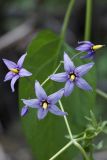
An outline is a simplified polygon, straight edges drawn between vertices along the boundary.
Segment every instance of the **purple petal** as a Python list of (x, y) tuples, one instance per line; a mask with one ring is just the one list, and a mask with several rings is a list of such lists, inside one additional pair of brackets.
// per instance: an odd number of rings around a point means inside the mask
[(40, 101), (37, 99), (33, 99), (25, 100), (27, 99), (22, 99), (23, 103), (28, 106), (32, 108), (39, 108), (40, 106)]
[(39, 108), (38, 111), (37, 115), (39, 120), (43, 119), (47, 114), (48, 113), (48, 109)]
[(65, 73), (60, 73), (51, 75), (50, 78), (51, 79), (57, 82), (65, 82), (67, 78), (67, 74), (64, 72)]
[(68, 80), (65, 85), (64, 90), (64, 94), (65, 96), (69, 96), (73, 90), (74, 88), (74, 83), (69, 81), (70, 80)]
[(83, 76), (85, 74), (93, 67), (94, 63), (92, 62), (84, 65), (82, 65), (80, 66), (75, 69), (75, 73), (79, 75), (79, 76)]
[(32, 74), (32, 73), (23, 68), (22, 68), (19, 73), (19, 76), (22, 77), (31, 76)]
[(92, 46), (89, 44), (83, 44), (81, 45), (77, 47), (76, 46), (76, 50), (81, 51), (90, 51)]
[(89, 53), (84, 56), (79, 57), (81, 58), (91, 58), (91, 60), (94, 56), (95, 52), (93, 51), (89, 51), (87, 52)]
[(46, 100), (47, 98), (47, 94), (46, 93), (38, 81), (36, 81), (35, 84), (35, 91), (36, 95), (38, 98), (38, 99), (42, 100)]
[(62, 116), (67, 115), (67, 113), (60, 110), (56, 105), (52, 105), (49, 109), (50, 112), (56, 115)]
[(15, 91), (14, 86), (15, 83), (19, 77), (19, 75), (16, 75), (12, 78), (11, 83), (11, 87), (13, 93)]
[(12, 73), (11, 71), (7, 73), (4, 79), (4, 81), (6, 81), (10, 80), (14, 77), (14, 73)]
[(52, 104), (53, 104), (57, 103), (59, 99), (61, 99), (64, 93), (64, 89), (62, 89), (54, 93), (49, 96), (48, 97), (48, 101)]
[(23, 54), (20, 58), (17, 63), (18, 67), (21, 68), (23, 64), (25, 58), (27, 54)]
[(28, 107), (26, 106), (24, 106), (21, 111), (21, 116), (25, 116), (28, 112)]
[(64, 68), (66, 72), (72, 72), (73, 71), (75, 67), (74, 64), (66, 53), (64, 51)]
[(92, 87), (82, 78), (77, 78), (79, 79), (75, 82), (78, 87), (84, 90), (92, 90)]
[(10, 69), (17, 68), (17, 67), (16, 63), (13, 62), (9, 60), (5, 59), (3, 59), (3, 61), (9, 70)]
[(94, 44), (92, 42), (88, 41), (78, 41), (78, 44), (88, 44), (93, 46)]

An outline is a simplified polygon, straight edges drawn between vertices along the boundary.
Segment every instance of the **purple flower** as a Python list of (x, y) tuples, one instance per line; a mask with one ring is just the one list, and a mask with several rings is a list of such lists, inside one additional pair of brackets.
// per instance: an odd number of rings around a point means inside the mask
[(64, 90), (64, 94), (65, 96), (69, 96), (73, 90), (74, 89), (74, 85), (75, 85), (84, 90), (92, 90), (91, 86), (81, 77), (84, 75), (91, 69), (94, 64), (93, 62), (91, 63), (87, 63), (89, 64), (82, 65), (76, 68), (74, 65), (74, 64), (66, 53), (64, 53), (64, 66), (65, 72), (51, 75), (50, 78), (51, 79), (57, 82), (66, 82), (65, 85)]
[(12, 80), (11, 81), (11, 88), (13, 93), (15, 91), (14, 86), (15, 82), (21, 77), (31, 76), (33, 74), (31, 73), (22, 67), (24, 60), (27, 54), (23, 54), (18, 61), (17, 64), (9, 60), (5, 59), (3, 59), (3, 60), (5, 64), (9, 70), (9, 71), (6, 75), (4, 79), (4, 81)]
[[(35, 92), (38, 99), (29, 99), (31, 100), (22, 99), (23, 103), (27, 106), (29, 106), (29, 107), (38, 109), (38, 114), (37, 112), (38, 119), (42, 119), (47, 115), (48, 111), (56, 115), (62, 116), (66, 115), (66, 113), (61, 111), (55, 104), (59, 101), (57, 100), (60, 100), (63, 95), (64, 91), (63, 89), (60, 90), (48, 96), (47, 95), (46, 93), (38, 81), (36, 81), (35, 84)], [(23, 108), (22, 109), (23, 111)]]
[(80, 57), (83, 58), (93, 58), (95, 54), (95, 51), (98, 49), (102, 48), (104, 45), (95, 45), (89, 41), (82, 41), (78, 42), (79, 46), (75, 48), (77, 49), (76, 50), (84, 52), (86, 52), (89, 54), (85, 54), (87, 55)]

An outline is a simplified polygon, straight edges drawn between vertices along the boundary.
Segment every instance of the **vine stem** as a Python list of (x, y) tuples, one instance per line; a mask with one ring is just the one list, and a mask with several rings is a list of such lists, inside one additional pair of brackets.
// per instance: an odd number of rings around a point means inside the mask
[(104, 92), (99, 89), (96, 89), (96, 93), (106, 99), (107, 99), (107, 93)]
[(84, 40), (89, 40), (90, 38), (91, 26), (91, 22), (92, 8), (92, 0), (85, 0), (87, 1), (86, 4), (86, 13), (85, 26), (85, 31)]
[(89, 160), (89, 159), (84, 149), (83, 148), (78, 142), (74, 141), (74, 143), (73, 143), (80, 151), (83, 155), (85, 159), (85, 160)]
[[(67, 118), (64, 114), (64, 120), (69, 134), (71, 140), (73, 140), (73, 136), (71, 131), (70, 126), (68, 122)], [(65, 112), (62, 104), (61, 100), (59, 100), (59, 104), (62, 111)]]
[(74, 139), (69, 142), (61, 149), (53, 156), (48, 160), (53, 160), (57, 157), (62, 153), (69, 147), (73, 144), (76, 146), (74, 147), (77, 147), (80, 151), (84, 157), (86, 159), (84, 160), (89, 160), (89, 159), (85, 151), (78, 142), (74, 141), (76, 140)]
[[(64, 19), (61, 31), (60, 35), (60, 39), (59, 46), (57, 52), (58, 53), (56, 54), (57, 56), (60, 51), (63, 44), (63, 40), (64, 41), (67, 28), (70, 16), (72, 10), (75, 0), (70, 0), (66, 13)], [(55, 65), (56, 67), (56, 64)]]
[(93, 153), (93, 146), (90, 150), (90, 160), (94, 160)]
[(70, 0), (70, 3), (69, 3), (67, 11), (65, 15), (63, 24), (60, 36), (62, 40), (63, 39), (65, 38), (65, 34), (67, 29), (68, 24), (71, 12), (74, 5), (75, 0)]

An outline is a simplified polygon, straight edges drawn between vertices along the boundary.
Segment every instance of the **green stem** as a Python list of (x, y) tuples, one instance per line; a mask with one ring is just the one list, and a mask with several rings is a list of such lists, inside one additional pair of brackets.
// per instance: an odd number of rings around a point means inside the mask
[(85, 0), (87, 1), (86, 4), (86, 14), (85, 27), (85, 31), (84, 40), (89, 40), (90, 38), (91, 27), (91, 23), (92, 9), (92, 0)]
[(84, 52), (79, 52), (79, 53), (73, 56), (72, 56), (71, 60), (72, 60)]
[(74, 139), (78, 142), (79, 141), (85, 140), (83, 139), (86, 139), (86, 132), (82, 137)]
[(53, 73), (54, 74), (57, 72), (63, 62), (61, 60), (58, 66), (57, 66)]
[[(69, 134), (71, 140), (73, 140), (73, 136), (71, 131), (70, 126), (69, 124), (66, 116), (64, 116), (64, 120)], [(59, 104), (62, 111), (65, 112), (61, 101), (59, 99)]]
[(106, 99), (107, 99), (107, 93), (104, 92), (99, 89), (96, 89), (96, 93)]
[[(65, 36), (68, 24), (70, 16), (74, 3), (75, 0), (70, 0), (66, 13), (64, 19), (61, 31), (60, 36), (60, 40), (58, 49), (56, 55), (58, 55), (61, 50), (61, 46), (62, 47)], [(56, 67), (56, 64), (55, 65)]]
[(64, 18), (63, 27), (62, 25), (61, 36), (60, 34), (62, 40), (63, 39), (65, 38), (65, 34), (67, 29), (68, 24), (71, 13), (72, 10), (74, 5), (75, 0), (70, 0), (70, 2), (68, 6), (68, 8), (66, 14)]
[[(59, 65), (58, 65), (52, 74), (55, 74), (58, 70), (60, 67), (62, 63), (62, 61), (60, 61)], [(46, 79), (45, 79), (41, 85), (42, 86), (51, 78), (49, 77)]]
[(94, 160), (93, 154), (93, 150), (90, 150), (90, 160)]
[(80, 151), (84, 157), (86, 159), (84, 160), (89, 160), (89, 159), (85, 151), (79, 143), (75, 141), (74, 144)]
[(42, 87), (50, 78), (49, 77), (43, 81), (41, 85)]
[[(74, 3), (75, 0), (70, 0), (66, 13), (64, 19), (61, 31), (60, 36), (60, 40), (58, 49), (56, 55), (58, 55), (61, 50), (61, 46), (62, 47), (65, 36), (68, 24), (70, 16)], [(56, 64), (55, 65), (56, 67)]]
[(48, 160), (53, 160), (57, 157), (63, 152), (70, 146), (72, 145), (73, 141), (71, 141), (68, 143), (61, 149), (53, 156)]

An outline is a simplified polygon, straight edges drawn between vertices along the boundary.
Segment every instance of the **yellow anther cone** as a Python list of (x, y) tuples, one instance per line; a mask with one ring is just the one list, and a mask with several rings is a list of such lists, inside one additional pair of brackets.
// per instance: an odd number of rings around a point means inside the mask
[(97, 50), (105, 46), (106, 45), (95, 45), (91, 48), (93, 48), (93, 50)]
[(19, 72), (18, 69), (10, 69), (10, 71), (17, 74)]

